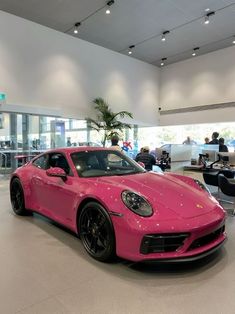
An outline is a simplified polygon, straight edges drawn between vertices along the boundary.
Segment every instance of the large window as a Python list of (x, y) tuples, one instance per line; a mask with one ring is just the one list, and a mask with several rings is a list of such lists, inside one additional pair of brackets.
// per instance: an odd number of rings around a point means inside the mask
[[(89, 128), (85, 120), (68, 119), (38, 115), (11, 113), (0, 112), (0, 171), (9, 172), (16, 168), (20, 163), (16, 156), (37, 154), (50, 148), (87, 145), (94, 146), (101, 146), (104, 135), (103, 131), (98, 132)], [(235, 144), (235, 121), (228, 123), (206, 124), (157, 127), (140, 127), (134, 126), (130, 129), (125, 129), (120, 138), (119, 145), (124, 148), (125, 153), (133, 158), (142, 146), (149, 146), (151, 150), (166, 144), (181, 144), (189, 137), (198, 144), (204, 144), (205, 137), (211, 138), (212, 133), (215, 131), (219, 132), (219, 137), (225, 138), (225, 144), (229, 146), (229, 150), (233, 151)], [(107, 147), (112, 144), (108, 140), (106, 144)]]
[(188, 136), (194, 141), (198, 144), (205, 144), (205, 138), (208, 137), (211, 141), (211, 136), (214, 131), (216, 131), (219, 133), (219, 137), (223, 137), (225, 140), (225, 144), (230, 145), (235, 145), (235, 125), (234, 121), (229, 123), (219, 123), (187, 125), (170, 126), (160, 127), (144, 127), (138, 129), (138, 147), (148, 146), (152, 149), (159, 147), (165, 144), (181, 144), (185, 141)]

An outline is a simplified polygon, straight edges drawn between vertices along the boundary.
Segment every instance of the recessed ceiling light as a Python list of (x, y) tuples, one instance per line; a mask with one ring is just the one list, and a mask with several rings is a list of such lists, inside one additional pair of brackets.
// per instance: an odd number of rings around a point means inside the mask
[(133, 45), (129, 46), (128, 54), (131, 55), (132, 54), (132, 50), (135, 46), (136, 45)]
[(200, 48), (199, 47), (195, 47), (193, 50), (192, 56), (196, 56), (198, 54), (196, 53)]
[(209, 17), (207, 16), (205, 16), (205, 21), (204, 22), (205, 24), (209, 24), (210, 20), (209, 22)]
[(108, 7), (105, 12), (106, 14), (110, 14), (111, 12), (110, 8), (109, 7), (114, 4), (114, 0), (111, 0), (107, 2), (107, 5)]
[(162, 34), (161, 40), (164, 41), (166, 41), (166, 35), (170, 33), (170, 31), (164, 31)]
[(210, 16), (215, 15), (215, 12), (213, 11), (208, 13), (207, 13), (205, 17), (204, 24), (209, 24), (210, 20)]
[(210, 10), (210, 8), (206, 8), (205, 11), (205, 12), (209, 12)]
[(160, 65), (163, 66), (165, 65), (165, 60), (166, 62), (167, 58), (162, 58), (161, 61)]
[(75, 23), (73, 32), (75, 33), (73, 34), (77, 34), (78, 32), (78, 28), (81, 24), (82, 23), (79, 22)]

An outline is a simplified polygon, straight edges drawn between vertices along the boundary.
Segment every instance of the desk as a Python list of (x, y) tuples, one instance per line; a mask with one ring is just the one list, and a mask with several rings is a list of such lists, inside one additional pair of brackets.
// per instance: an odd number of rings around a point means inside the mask
[(185, 166), (183, 167), (183, 171), (199, 171), (201, 172), (205, 169), (203, 165), (188, 165), (190, 166)]

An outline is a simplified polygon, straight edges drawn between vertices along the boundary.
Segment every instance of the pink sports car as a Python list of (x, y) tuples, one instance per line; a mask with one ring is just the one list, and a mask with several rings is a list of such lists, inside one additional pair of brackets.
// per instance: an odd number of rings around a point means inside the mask
[(15, 171), (12, 175), (10, 183), (10, 193), (13, 211), (20, 216), (30, 212), (37, 212), (54, 220), (70, 229), (80, 236), (83, 245), (88, 253), (94, 258), (100, 261), (108, 261), (116, 255), (132, 261), (156, 260), (167, 261), (188, 261), (198, 259), (210, 254), (222, 246), (226, 238), (225, 227), (225, 212), (203, 184), (199, 181), (178, 174), (146, 172), (140, 165), (117, 150), (94, 147), (78, 147), (52, 150), (39, 155), (30, 162)]

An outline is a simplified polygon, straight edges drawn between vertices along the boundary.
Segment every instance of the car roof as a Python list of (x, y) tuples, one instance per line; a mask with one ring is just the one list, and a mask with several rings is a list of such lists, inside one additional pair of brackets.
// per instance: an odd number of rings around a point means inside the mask
[(92, 151), (109, 150), (113, 148), (111, 147), (96, 147), (86, 146), (83, 146), (79, 147), (72, 147), (60, 148), (48, 150), (43, 153), (62, 153), (69, 154), (79, 152), (88, 151)]

